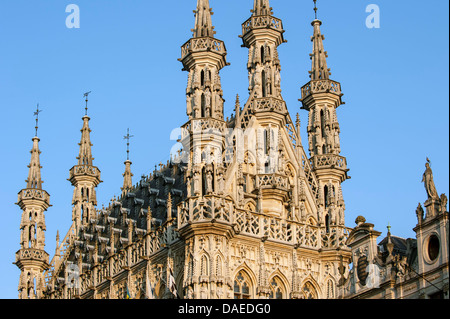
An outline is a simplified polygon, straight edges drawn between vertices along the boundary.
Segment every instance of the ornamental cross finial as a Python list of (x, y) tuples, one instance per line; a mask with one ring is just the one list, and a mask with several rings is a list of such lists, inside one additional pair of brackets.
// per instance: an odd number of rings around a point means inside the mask
[(43, 111), (39, 109), (39, 102), (37, 105), (37, 109), (35, 113), (34, 111), (34, 116), (36, 116), (36, 120), (35, 133), (36, 138), (38, 134), (38, 127), (39, 113), (40, 113)]
[(82, 96), (86, 98), (85, 100), (86, 104), (85, 109), (85, 114), (87, 117), (88, 105), (88, 97), (91, 92), (91, 91), (84, 93), (84, 96)]
[(134, 137), (134, 136), (129, 134), (129, 127), (127, 130), (127, 135), (123, 138), (127, 140), (127, 160), (129, 160), (129, 152), (130, 138)]

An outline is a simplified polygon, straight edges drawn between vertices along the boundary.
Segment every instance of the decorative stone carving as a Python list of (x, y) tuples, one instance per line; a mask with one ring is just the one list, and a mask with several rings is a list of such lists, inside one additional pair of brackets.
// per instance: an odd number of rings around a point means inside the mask
[(426, 169), (423, 175), (422, 182), (423, 182), (429, 199), (435, 200), (439, 200), (439, 197), (434, 184), (433, 175), (430, 165), (429, 161), (425, 164), (426, 168)]

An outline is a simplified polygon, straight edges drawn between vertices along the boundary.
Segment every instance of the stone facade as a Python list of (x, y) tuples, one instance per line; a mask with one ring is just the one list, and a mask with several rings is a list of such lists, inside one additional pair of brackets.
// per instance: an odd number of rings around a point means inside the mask
[(428, 163), (424, 178), (425, 186), (429, 198), (424, 202), (425, 212), (420, 202), (416, 210), (418, 222), (414, 230), (416, 238), (403, 239), (392, 235), (388, 226), (388, 235), (377, 245), (376, 241), (381, 233), (374, 230), (374, 225), (366, 222), (365, 218), (361, 216), (357, 218), (355, 227), (348, 238), (347, 245), (351, 247), (353, 268), (348, 275), (342, 278), (344, 298), (378, 299), (449, 299), (449, 214), (447, 208), (447, 198), (444, 193), (438, 198), (432, 177), (431, 169)]
[[(93, 163), (88, 115), (84, 116), (78, 163), (70, 170), (69, 180), (74, 187), (72, 225), (62, 241), (57, 235), (57, 248), (51, 262), (44, 248), (44, 212), (49, 206), (49, 195), (41, 188), (38, 137), (34, 138), (30, 174), (34, 179), (19, 195), (19, 205), (23, 211), (21, 248), (16, 255), (16, 264), (22, 271), (19, 287), (19, 298), (81, 299), (147, 298), (246, 299), (250, 298), (335, 299), (362, 295), (355, 287), (354, 271), (349, 269), (356, 255), (369, 254), (369, 262), (378, 256), (376, 238), (379, 234), (362, 222), (353, 230), (345, 226), (345, 204), (341, 184), (349, 178), (346, 158), (341, 155), (337, 109), (342, 103), (341, 84), (330, 79), (319, 21), (313, 20), (311, 81), (301, 88), (302, 108), (310, 114), (307, 128), (310, 157), (306, 153), (301, 142), (299, 117), (292, 121), (281, 92), (281, 66), (277, 50), (285, 41), (282, 21), (274, 16), (268, 0), (255, 0), (251, 17), (241, 25), (243, 46), (249, 50), (248, 68), (249, 96), (243, 108), (237, 96), (235, 111), (230, 119), (225, 119), (220, 70), (227, 66), (227, 51), (223, 41), (216, 39), (208, 0), (198, 0), (193, 37), (183, 45), (180, 61), (188, 75), (186, 94), (186, 111), (188, 120), (182, 127), (181, 143), (183, 147), (175, 158), (143, 177), (133, 186), (130, 159), (126, 160), (122, 195), (101, 208), (97, 208), (96, 189), (101, 182), (100, 171)], [(427, 228), (431, 222), (426, 220), (418, 226), (422, 240), (428, 240), (432, 231)], [(443, 223), (438, 237), (448, 236), (448, 212)], [(436, 200), (428, 204), (441, 207)], [(37, 238), (31, 229), (38, 230)]]

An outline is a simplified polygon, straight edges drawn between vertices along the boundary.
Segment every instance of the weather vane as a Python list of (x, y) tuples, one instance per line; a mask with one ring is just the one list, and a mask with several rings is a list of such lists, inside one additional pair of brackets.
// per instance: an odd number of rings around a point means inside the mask
[(317, 0), (313, 0), (314, 1), (314, 5), (315, 17), (316, 21), (317, 19), (317, 9), (318, 11), (317, 6)]
[(129, 134), (129, 127), (127, 130), (127, 135), (123, 138), (127, 140), (127, 160), (129, 160), (129, 146), (130, 138), (134, 137), (134, 136)]
[(84, 96), (82, 96), (86, 98), (85, 103), (86, 101), (85, 114), (87, 117), (88, 105), (88, 97), (91, 92), (91, 91), (84, 93)]
[(35, 133), (36, 138), (38, 134), (38, 127), (39, 113), (43, 112), (41, 111), (43, 110), (39, 110), (39, 102), (37, 105), (37, 109), (35, 113), (34, 111), (34, 116), (36, 116), (36, 120)]

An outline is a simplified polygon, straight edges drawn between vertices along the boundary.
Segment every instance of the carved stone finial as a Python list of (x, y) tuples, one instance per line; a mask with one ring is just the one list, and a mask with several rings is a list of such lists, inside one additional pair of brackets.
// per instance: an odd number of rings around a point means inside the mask
[(443, 213), (447, 211), (447, 205), (448, 199), (446, 195), (445, 194), (441, 194), (440, 198), (441, 206), (441, 212)]
[(366, 220), (362, 215), (361, 217), (361, 215), (357, 217), (355, 221), (355, 222), (357, 225), (358, 226), (359, 226), (367, 221)]

